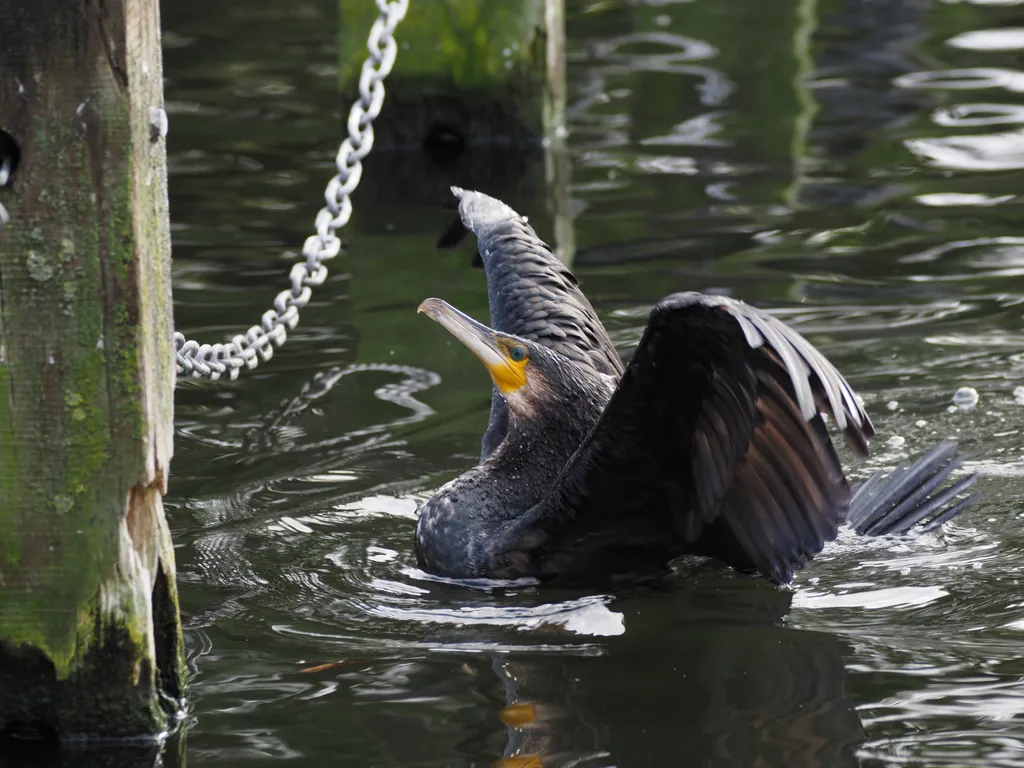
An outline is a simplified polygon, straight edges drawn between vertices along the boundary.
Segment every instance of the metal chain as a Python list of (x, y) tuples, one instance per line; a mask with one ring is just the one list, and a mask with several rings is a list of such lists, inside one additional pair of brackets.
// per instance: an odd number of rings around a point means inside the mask
[(288, 332), (297, 326), (300, 310), (308, 303), (312, 289), (324, 282), (328, 271), (322, 262), (338, 255), (342, 243), (334, 232), (348, 223), (352, 213), (351, 195), (358, 185), (362, 175), (362, 161), (371, 151), (374, 141), (373, 121), (380, 114), (385, 94), (383, 82), (394, 66), (398, 48), (392, 33), (407, 13), (409, 0), (375, 0), (380, 12), (370, 31), (367, 45), (370, 55), (363, 65), (359, 81), (359, 98), (352, 106), (347, 123), (348, 136), (342, 141), (336, 159), (338, 173), (330, 180), (325, 191), (326, 206), (320, 210), (315, 219), (316, 233), (305, 241), (302, 251), (305, 261), (294, 264), (290, 273), (291, 287), (279, 293), (274, 302), (274, 308), (264, 313), (260, 325), (252, 326), (245, 335), (236, 335), (229, 343), (201, 344), (175, 331), (176, 370), (179, 375), (216, 380), (226, 372), (234, 380), (242, 367), (255, 368), (261, 360), (270, 360), (276, 347), (284, 345)]

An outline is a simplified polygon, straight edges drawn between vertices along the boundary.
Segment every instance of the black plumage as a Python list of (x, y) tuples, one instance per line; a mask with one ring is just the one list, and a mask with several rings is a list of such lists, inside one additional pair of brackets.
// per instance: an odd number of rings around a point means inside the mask
[[(477, 237), (478, 248), (473, 264), (483, 266), (487, 281), (491, 328), (536, 342), (597, 373), (619, 377), (623, 370), (622, 362), (606, 331), (572, 273), (552, 253), (549, 247), (538, 237), (525, 218), (500, 201), (481, 193), (453, 187), (452, 191), (459, 200), (458, 217), (438, 242), (438, 247), (454, 247), (471, 231)], [(506, 404), (494, 389), (489, 423), (482, 440), (482, 458), (486, 458), (504, 437), (507, 423)]]
[(461, 223), (477, 235), (487, 277), (493, 327), (488, 328), (435, 298), (420, 307), (479, 355), (495, 379), (495, 401), (481, 463), (442, 488), (420, 508), (416, 549), (423, 568), (452, 577), (592, 577), (661, 567), (684, 552), (714, 557), (740, 570), (757, 572), (776, 582), (786, 582), (833, 537), (849, 511), (858, 533), (903, 532), (928, 516), (936, 526), (973, 500), (952, 501), (974, 480), (972, 476), (949, 488), (939, 489), (957, 465), (954, 448), (944, 446), (889, 477), (873, 477), (854, 497), (821, 414), (828, 415), (856, 455), (866, 456), (874, 427), (848, 384), (827, 359), (795, 331), (771, 315), (736, 300), (693, 293), (672, 294), (653, 308), (642, 338), (625, 372), (598, 318), (574, 280), (515, 211), (481, 193), (459, 191)]

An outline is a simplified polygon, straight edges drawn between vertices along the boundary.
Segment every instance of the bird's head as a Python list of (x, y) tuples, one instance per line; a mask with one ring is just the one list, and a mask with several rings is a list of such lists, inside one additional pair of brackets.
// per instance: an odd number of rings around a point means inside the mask
[(585, 389), (587, 382), (581, 382), (579, 369), (565, 358), (535, 342), (493, 330), (440, 299), (430, 297), (420, 304), (418, 310), (440, 324), (479, 358), (488, 371), (496, 387), (509, 405), (510, 413), (529, 414), (539, 409), (554, 405), (566, 398), (579, 398), (581, 387)]

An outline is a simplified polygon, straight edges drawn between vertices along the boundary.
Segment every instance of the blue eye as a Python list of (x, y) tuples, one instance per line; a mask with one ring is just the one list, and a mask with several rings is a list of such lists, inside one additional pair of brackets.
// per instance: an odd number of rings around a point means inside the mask
[(522, 362), (527, 356), (526, 349), (520, 345), (514, 345), (509, 351), (509, 356), (513, 362)]

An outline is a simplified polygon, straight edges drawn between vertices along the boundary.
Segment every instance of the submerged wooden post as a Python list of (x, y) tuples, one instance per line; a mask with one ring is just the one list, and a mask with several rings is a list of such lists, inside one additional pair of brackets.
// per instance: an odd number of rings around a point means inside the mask
[[(406, 18), (395, 32), (399, 47), (394, 70), (388, 79), (385, 107), (374, 124), (376, 149), (367, 159), (359, 194), (375, 200), (401, 200), (407, 204), (435, 205), (449, 197), (447, 185), (475, 186), (535, 216), (537, 200), (546, 198), (553, 223), (541, 222), (540, 230), (557, 233), (554, 245), (561, 259), (570, 261), (573, 240), (569, 215), (569, 165), (563, 143), (566, 97), (564, 0), (411, 0)], [(367, 51), (367, 37), (379, 9), (373, 0), (339, 0), (339, 81), (344, 111), (358, 95), (358, 79)]]
[(0, 736), (26, 732), (56, 735), (121, 736), (159, 733), (167, 727), (168, 713), (181, 707), (184, 668), (173, 551), (161, 503), (172, 452), (173, 357), (160, 34), (157, 0), (0, 0), (0, 152), (17, 163), (0, 196), (11, 218), (0, 230)]
[[(564, 0), (430, 0), (410, 3), (409, 10), (397, 32), (399, 52), (388, 86), (387, 108), (375, 122), (375, 131), (383, 145), (419, 146), (425, 143), (528, 143), (537, 141), (544, 133), (545, 111), (555, 109), (546, 98), (549, 8), (558, 9)], [(357, 93), (356, 87), (367, 48), (367, 35), (379, 11), (373, 0), (339, 0), (340, 28), (340, 82), (343, 95), (350, 98)]]

